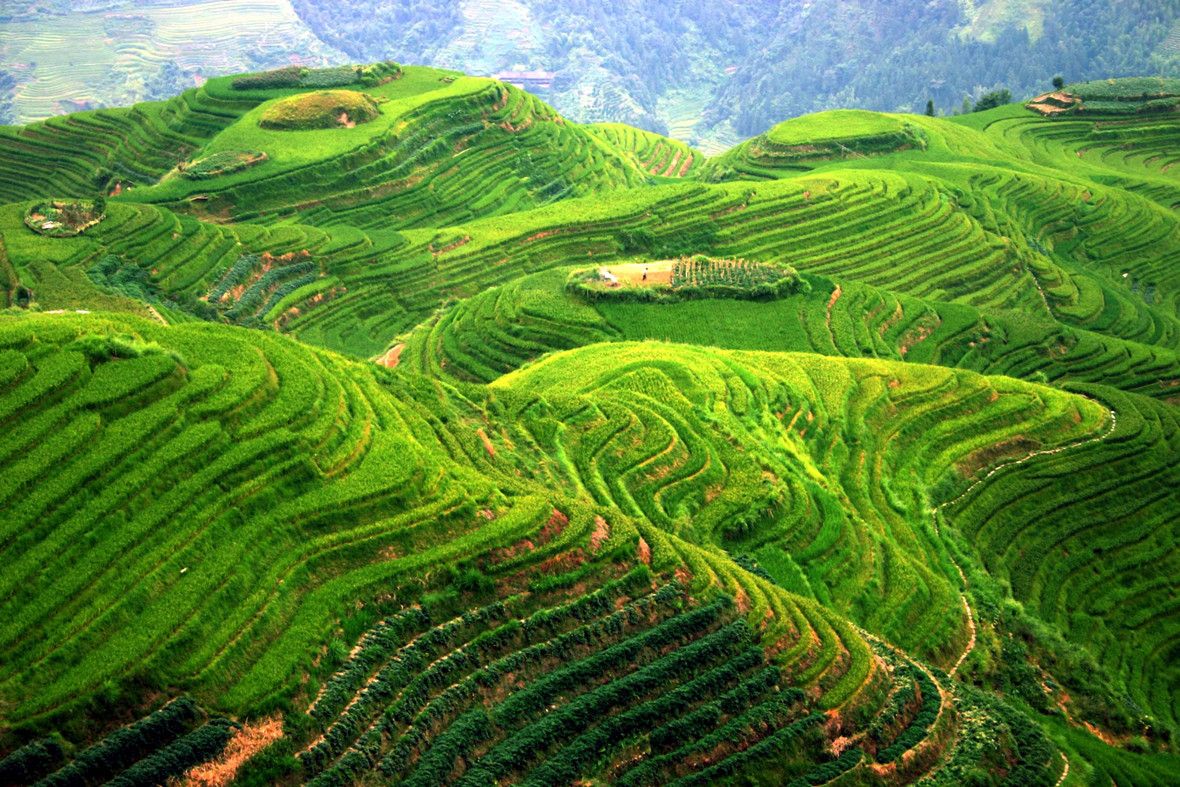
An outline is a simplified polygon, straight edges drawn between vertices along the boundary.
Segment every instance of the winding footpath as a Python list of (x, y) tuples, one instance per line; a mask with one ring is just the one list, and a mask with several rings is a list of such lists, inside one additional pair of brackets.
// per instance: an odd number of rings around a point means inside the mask
[(955, 562), (953, 557), (950, 558), (958, 571), (961, 578), (963, 591), (961, 597), (967, 615), (969, 631), (970, 632), (969, 641), (964, 651), (953, 666), (948, 672), (949, 677), (953, 678), (962, 664), (975, 647), (976, 641), (976, 627), (974, 614), (966, 595), (967, 583), (964, 573), (960, 566)]
[(1060, 777), (1056, 783), (1055, 787), (1060, 787), (1069, 775), (1070, 767), (1068, 758), (1062, 751), (1061, 753), (1064, 763), (1064, 768)]
[[(1028, 462), (1036, 457), (1055, 454), (1107, 439), (1117, 428), (1117, 412), (1110, 408), (1110, 423), (1107, 429), (1100, 435), (1056, 448), (1036, 451), (1021, 459), (999, 464), (980, 479), (970, 485), (965, 491), (955, 498), (935, 508), (934, 513), (936, 535), (941, 538), (941, 521), (944, 509), (960, 501), (1001, 470)], [(953, 679), (958, 670), (976, 646), (976, 628), (975, 617), (966, 595), (967, 583), (963, 570), (948, 550), (948, 557), (959, 573), (962, 583), (961, 597), (967, 614), (970, 633), (969, 641), (964, 651), (947, 674)], [(1069, 775), (1070, 768), (1069, 761), (1064, 752), (1060, 752), (1064, 762), (1064, 769), (1055, 786), (1060, 787)]]
[[(999, 472), (1007, 468), (1023, 464), (1037, 457), (1062, 453), (1091, 443), (1105, 440), (1117, 429), (1117, 412), (1113, 409), (1109, 409), (1110, 423), (1108, 427), (1101, 435), (1054, 448), (1032, 452), (1022, 459), (1001, 463), (988, 472), (984, 477), (974, 482), (963, 492), (953, 499), (936, 507), (934, 511), (935, 532), (937, 537), (941, 538), (941, 520), (945, 509), (959, 502)], [(964, 651), (948, 674), (953, 678), (959, 668), (974, 648), (976, 643), (976, 629), (975, 618), (966, 594), (967, 582), (962, 568), (948, 551), (948, 557), (959, 573), (962, 583), (961, 597), (967, 613), (970, 636), (969, 641)]]
[[(1091, 443), (1103, 441), (1109, 437), (1117, 427), (1117, 415), (1115, 410), (1109, 409), (1111, 421), (1106, 431), (1101, 435), (1054, 448), (1032, 452), (1023, 458), (1002, 463), (993, 468), (982, 478), (973, 483), (962, 493), (955, 498), (942, 504), (935, 509), (935, 513), (940, 513), (946, 508), (955, 504), (967, 496), (978, 487), (999, 472), (1010, 467), (1020, 465), (1040, 456), (1059, 454)], [(938, 532), (936, 522), (936, 533)]]

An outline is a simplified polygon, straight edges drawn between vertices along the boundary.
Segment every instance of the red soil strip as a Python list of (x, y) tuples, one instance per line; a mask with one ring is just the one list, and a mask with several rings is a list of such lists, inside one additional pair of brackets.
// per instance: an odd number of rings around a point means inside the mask
[(611, 529), (608, 523), (600, 516), (596, 516), (594, 530), (591, 537), (590, 546), (592, 553), (598, 553), (602, 543), (611, 537)]
[(681, 157), (684, 153), (678, 150), (673, 157), (671, 162), (661, 174), (664, 176), (672, 176), (673, 172), (679, 167)]
[(470, 242), (472, 238), (468, 235), (463, 238), (448, 245), (438, 250), (434, 250), (432, 246), (431, 249), (433, 255), (436, 259), (443, 254), (449, 252)]
[(652, 555), (650, 547), (644, 539), (641, 536), (638, 543), (638, 559), (646, 565), (650, 567), (652, 563)]
[(833, 292), (831, 297), (827, 306), (827, 313), (826, 320), (829, 331), (831, 330), (831, 322), (832, 308), (842, 293), (842, 289), (839, 283)]
[(880, 330), (880, 336), (883, 338), (890, 328), (897, 324), (904, 316), (902, 305), (899, 301), (893, 315), (885, 320), (881, 325)]
[(224, 787), (232, 782), (241, 766), (260, 751), (283, 737), (283, 723), (281, 717), (276, 716), (247, 724), (234, 733), (222, 754), (214, 760), (195, 766), (185, 773), (180, 782), (180, 787)]
[(647, 161), (641, 162), (643, 169), (650, 172), (653, 164), (663, 148), (663, 143), (659, 142)]
[(377, 364), (391, 369), (396, 368), (400, 361), (400, 356), (405, 346), (404, 343), (399, 343), (376, 360)]
[(672, 152), (671, 148), (665, 149), (661, 146), (663, 154), (658, 163), (650, 169), (651, 174), (658, 174), (664, 170)]
[(693, 163), (695, 158), (694, 154), (690, 153), (685, 159), (676, 177), (683, 177), (687, 174)]
[(477, 433), (483, 443), (483, 445), (490, 457), (494, 458), (496, 454), (494, 447), (484, 429), (480, 428)]
[(568, 517), (558, 509), (554, 508), (546, 524), (539, 533), (537, 539), (540, 544), (546, 544), (562, 534), (569, 521)]

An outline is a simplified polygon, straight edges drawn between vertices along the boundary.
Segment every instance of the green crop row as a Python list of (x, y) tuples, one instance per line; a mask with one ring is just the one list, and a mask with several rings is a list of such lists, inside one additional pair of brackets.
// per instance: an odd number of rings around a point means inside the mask
[(182, 697), (131, 725), (119, 729), (104, 738), (101, 742), (76, 754), (66, 766), (36, 783), (41, 787), (83, 785), (102, 779), (108, 779), (124, 771), (149, 755), (168, 746), (186, 734), (200, 717), (200, 711), (190, 698)]
[(192, 766), (211, 760), (224, 749), (240, 725), (227, 719), (215, 719), (210, 722), (131, 766), (109, 782), (114, 787), (151, 787), (182, 776)]

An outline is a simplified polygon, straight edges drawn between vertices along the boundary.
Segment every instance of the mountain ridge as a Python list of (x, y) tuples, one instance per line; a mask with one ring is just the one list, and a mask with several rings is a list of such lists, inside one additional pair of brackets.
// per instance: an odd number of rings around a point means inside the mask
[[(1063, 4), (1001, 0), (972, 3), (939, 2), (921, 12), (878, 0), (826, 0), (799, 7), (763, 2), (742, 5), (703, 0), (669, 10), (661, 4), (632, 0), (607, 5), (578, 3), (549, 4), (526, 0), (471, 0), (444, 8), (428, 3), (338, 1), (329, 9), (317, 3), (255, 0), (237, 9), (220, 0), (154, 0), (150, 3), (12, 3), (6, 21), (12, 39), (1, 52), (0, 109), (10, 103), (8, 122), (23, 122), (77, 109), (164, 98), (205, 78), (251, 69), (296, 64), (310, 67), (387, 58), (490, 76), (523, 69), (546, 72), (554, 86), (542, 97), (578, 122), (619, 121), (667, 134), (714, 154), (787, 118), (840, 107), (919, 113), (929, 98), (946, 115), (1003, 86), (1024, 98), (1044, 89), (1058, 72), (1071, 81), (1145, 75), (1178, 76), (1174, 38), (1180, 19), (1173, 3), (1133, 2), (1113, 5), (1076, 0)], [(54, 48), (63, 34), (103, 44), (86, 48), (85, 64), (58, 55), (81, 47)]]

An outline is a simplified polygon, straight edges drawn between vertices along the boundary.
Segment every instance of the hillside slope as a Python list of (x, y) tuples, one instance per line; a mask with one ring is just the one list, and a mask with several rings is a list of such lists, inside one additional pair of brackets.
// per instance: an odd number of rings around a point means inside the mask
[(70, 115), (0, 133), (0, 617), (0, 784), (556, 785), (1170, 785), (1179, 767), (1174, 566), (1180, 458), (1180, 230), (1173, 155), (1180, 87), (1155, 80), (1076, 85), (1029, 108), (1014, 105), (953, 120), (846, 110), (789, 120), (713, 159), (679, 142), (619, 124), (579, 126), (531, 95), (489, 79), (385, 62), (339, 69), (284, 69), (210, 81), (168, 101)]

